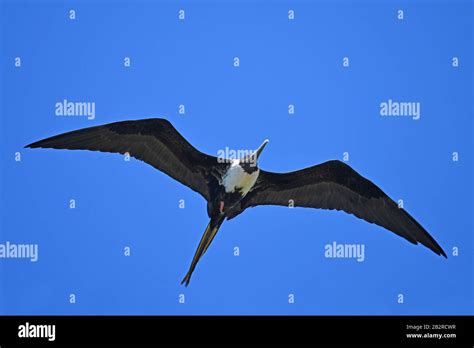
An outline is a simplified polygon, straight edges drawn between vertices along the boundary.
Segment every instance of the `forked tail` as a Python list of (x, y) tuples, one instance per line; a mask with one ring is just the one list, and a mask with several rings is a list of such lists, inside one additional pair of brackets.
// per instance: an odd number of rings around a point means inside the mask
[(186, 275), (182, 281), (181, 284), (185, 283), (185, 286), (188, 286), (192, 274), (198, 262), (202, 256), (206, 251), (213, 240), (225, 218), (225, 216), (221, 215), (223, 216), (212, 217), (201, 239), (192, 261), (191, 265)]

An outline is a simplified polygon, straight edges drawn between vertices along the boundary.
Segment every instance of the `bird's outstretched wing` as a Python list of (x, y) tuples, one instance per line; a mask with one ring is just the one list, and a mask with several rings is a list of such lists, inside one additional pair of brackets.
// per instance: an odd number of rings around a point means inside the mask
[(403, 209), (401, 208), (379, 188), (371, 182), (360, 175), (349, 166), (339, 161), (329, 161), (324, 163), (298, 171), (287, 173), (274, 173), (261, 170), (257, 183), (241, 202), (241, 206), (230, 214), (229, 219), (233, 218), (247, 208), (260, 205), (273, 205), (307, 207), (345, 211), (369, 222), (374, 223), (387, 229), (415, 244), (421, 243), (439, 255), (447, 256), (439, 245), (419, 223)]
[(116, 122), (100, 126), (86, 128), (58, 135), (27, 145), (30, 148), (47, 148), (77, 150), (86, 150), (124, 154), (128, 153), (132, 156), (149, 164), (202, 195), (207, 200), (209, 200), (209, 174), (211, 167), (217, 163), (217, 158), (203, 153), (196, 149), (180, 135), (176, 129), (165, 119), (154, 118), (140, 120)]

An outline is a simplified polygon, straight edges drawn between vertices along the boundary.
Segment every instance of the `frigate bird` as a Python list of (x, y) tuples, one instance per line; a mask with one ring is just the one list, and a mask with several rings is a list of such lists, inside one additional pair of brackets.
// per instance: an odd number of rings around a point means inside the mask
[(210, 220), (200, 241), (188, 271), (182, 282), (187, 286), (198, 262), (210, 246), (223, 222), (236, 217), (248, 208), (263, 205), (306, 207), (343, 211), (359, 218), (387, 229), (415, 244), (421, 243), (435, 253), (446, 257), (445, 252), (429, 233), (409, 214), (373, 183), (360, 175), (348, 165), (338, 160), (332, 160), (300, 170), (287, 173), (274, 173), (260, 169), (257, 164), (257, 160), (269, 140), (264, 141), (257, 150), (242, 158), (229, 161), (199, 152), (166, 119), (153, 118), (118, 122), (81, 129), (51, 137), (25, 146), (31, 148), (47, 148), (77, 150), (86, 150), (126, 154), (145, 162), (202, 195), (207, 202), (207, 212)]

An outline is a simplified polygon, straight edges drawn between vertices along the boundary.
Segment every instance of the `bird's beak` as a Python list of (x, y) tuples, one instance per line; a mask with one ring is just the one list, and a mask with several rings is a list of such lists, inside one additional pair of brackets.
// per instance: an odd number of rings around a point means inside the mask
[(269, 141), (267, 138), (260, 146), (256, 151), (256, 154), (257, 160), (260, 155), (260, 154), (263, 150)]

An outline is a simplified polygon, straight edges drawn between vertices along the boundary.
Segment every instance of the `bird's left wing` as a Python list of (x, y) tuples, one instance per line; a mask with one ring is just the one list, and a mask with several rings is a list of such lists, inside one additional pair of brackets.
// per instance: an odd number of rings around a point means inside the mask
[(203, 153), (196, 149), (180, 135), (170, 122), (164, 119), (154, 118), (140, 120), (116, 122), (100, 126), (85, 128), (51, 137), (28, 145), (25, 147), (36, 148), (48, 148), (78, 150), (88, 150), (123, 154), (128, 153), (132, 156), (149, 164), (197, 192), (209, 201), (209, 180), (212, 180), (209, 173), (213, 165), (217, 165), (217, 158)]
[(438, 254), (446, 257), (445, 253), (439, 245), (419, 223), (402, 208), (401, 208), (379, 188), (374, 184), (360, 175), (349, 166), (339, 161), (329, 161), (312, 167), (289, 173), (272, 173), (261, 170), (255, 186), (244, 198), (241, 202), (241, 206), (230, 214), (229, 219), (234, 217), (247, 208), (259, 205), (273, 205), (306, 207), (345, 211), (369, 222), (374, 223), (387, 229), (415, 244), (419, 242)]

